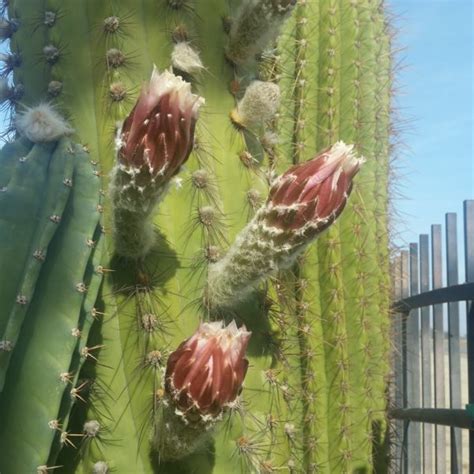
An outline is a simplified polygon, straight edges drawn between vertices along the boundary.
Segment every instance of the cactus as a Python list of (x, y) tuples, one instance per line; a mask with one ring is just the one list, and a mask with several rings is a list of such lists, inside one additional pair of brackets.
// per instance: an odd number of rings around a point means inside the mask
[[(10, 41), (11, 52), (3, 57), (2, 104), (13, 112), (12, 127), (19, 134), (0, 151), (0, 257), (4, 271), (0, 277), (0, 467), (2, 474), (64, 472), (93, 473), (121, 472), (154, 473), (384, 472), (387, 465), (385, 402), (389, 355), (387, 198), (390, 120), (390, 33), (382, 0), (242, 0), (238, 2), (181, 0), (84, 0), (11, 0), (3, 2), (0, 38)], [(244, 258), (250, 248), (261, 261)]]

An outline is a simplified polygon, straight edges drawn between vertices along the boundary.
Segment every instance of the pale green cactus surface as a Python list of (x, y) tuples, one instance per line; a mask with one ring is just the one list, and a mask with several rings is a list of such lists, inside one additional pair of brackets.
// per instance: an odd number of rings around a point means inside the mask
[[(382, 0), (6, 0), (0, 32), (17, 60), (5, 58), (3, 72), (15, 81), (4, 94), (4, 107), (17, 114), (41, 103), (50, 103), (68, 122), (74, 131), (46, 141), (34, 140), (24, 128), (0, 151), (0, 470), (1, 474), (92, 473), (310, 473), (387, 472), (389, 461), (389, 428), (386, 413), (390, 353), (388, 200), (392, 72), (391, 30)], [(254, 289), (213, 311), (205, 297), (208, 267), (220, 259), (266, 197), (271, 180), (291, 166), (309, 159), (339, 140), (354, 144), (357, 154), (366, 158), (342, 216), (298, 257), (293, 266), (273, 274)], [(193, 152), (174, 177), (152, 216), (156, 241), (152, 250), (136, 260), (115, 256), (109, 183), (116, 156), (116, 131), (134, 105), (143, 83), (148, 80), (155, 64), (160, 71), (170, 68), (192, 84), (192, 91), (205, 99), (197, 121)], [(161, 452), (159, 440), (174, 420), (163, 416), (163, 376), (167, 355), (196, 330), (200, 322), (217, 316), (253, 331), (247, 354), (249, 365), (241, 396), (197, 445), (172, 454)]]

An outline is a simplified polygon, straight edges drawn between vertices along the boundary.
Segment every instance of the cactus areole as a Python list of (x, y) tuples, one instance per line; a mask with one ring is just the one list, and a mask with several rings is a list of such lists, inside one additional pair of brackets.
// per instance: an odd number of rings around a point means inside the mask
[(385, 472), (388, 467), (388, 429), (385, 415), (390, 346), (387, 207), (390, 139), (391, 33), (382, 0), (210, 0), (106, 0), (12, 0), (0, 2), (0, 38), (10, 49), (0, 56), (0, 99), (12, 122), (0, 158), (0, 473), (69, 473), (308, 473)]

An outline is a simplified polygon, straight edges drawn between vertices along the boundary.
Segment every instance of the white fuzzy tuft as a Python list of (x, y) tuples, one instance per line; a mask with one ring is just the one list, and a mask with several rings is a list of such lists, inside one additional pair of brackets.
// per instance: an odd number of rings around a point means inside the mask
[(109, 473), (109, 469), (108, 464), (104, 461), (98, 461), (93, 465), (92, 472), (94, 474), (105, 474)]
[(195, 74), (200, 72), (204, 67), (197, 51), (196, 51), (186, 42), (178, 42), (174, 47), (171, 55), (171, 59), (173, 67), (181, 71), (185, 72), (189, 74)]
[(16, 127), (19, 133), (35, 143), (49, 142), (57, 140), (72, 133), (73, 129), (69, 125), (65, 119), (48, 104), (44, 103), (31, 108), (27, 108), (26, 112), (19, 114), (16, 118)]
[(83, 430), (86, 436), (91, 437), (96, 437), (98, 434), (101, 428), (99, 422), (96, 420), (89, 420), (91, 421), (86, 421), (84, 424)]
[(279, 138), (278, 134), (272, 131), (266, 131), (262, 137), (261, 136), (261, 140), (262, 146), (267, 147), (273, 147), (279, 144)]
[(242, 125), (251, 127), (263, 125), (272, 120), (275, 116), (278, 110), (280, 103), (280, 90), (278, 85), (272, 82), (254, 81), (247, 88), (243, 97), (239, 102), (237, 108), (237, 112), (238, 120)]

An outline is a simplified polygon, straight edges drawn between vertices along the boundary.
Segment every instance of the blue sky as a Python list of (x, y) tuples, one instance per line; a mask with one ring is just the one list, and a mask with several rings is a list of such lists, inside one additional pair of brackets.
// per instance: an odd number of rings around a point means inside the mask
[(444, 213), (448, 212), (458, 212), (458, 227), (461, 223), (462, 201), (474, 197), (473, 102), (473, 78), (474, 49), (473, 0), (388, 0), (388, 5), (395, 15), (395, 23), (398, 29), (397, 45), (405, 49), (398, 54), (403, 64), (397, 75), (399, 87), (396, 102), (403, 120), (401, 140), (403, 144), (397, 164), (398, 182), (397, 186), (404, 197), (396, 200), (395, 206), (400, 215), (397, 221), (397, 230), (401, 231), (395, 242), (399, 244), (418, 241), (418, 233), (429, 233), (431, 224), (444, 224)]

